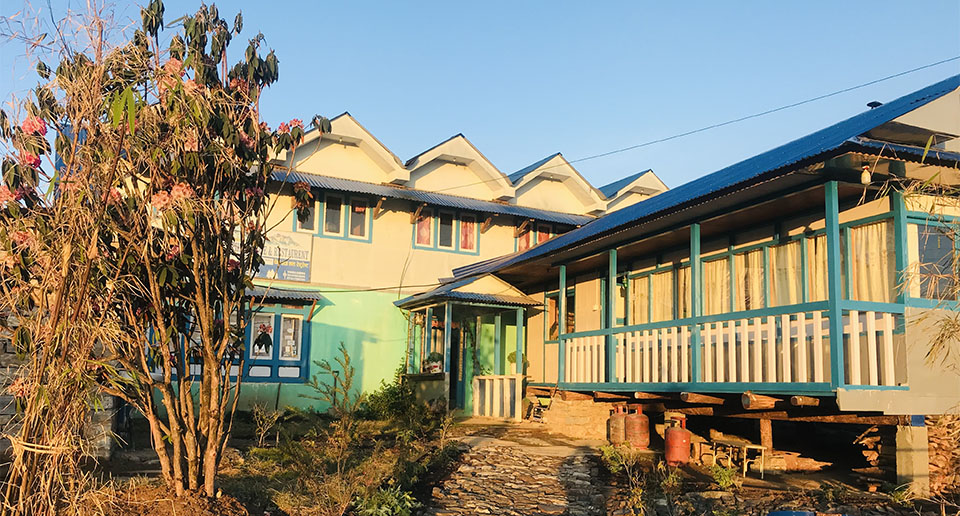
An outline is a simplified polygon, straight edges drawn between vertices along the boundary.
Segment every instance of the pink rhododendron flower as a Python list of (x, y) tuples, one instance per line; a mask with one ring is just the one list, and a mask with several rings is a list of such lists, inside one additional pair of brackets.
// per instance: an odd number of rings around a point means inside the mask
[(294, 191), (300, 193), (307, 192), (310, 190), (310, 186), (306, 182), (302, 181), (298, 181), (293, 185)]
[(173, 243), (169, 248), (165, 256), (167, 261), (172, 261), (180, 255), (181, 251), (179, 245)]
[(26, 397), (30, 392), (29, 384), (25, 376), (18, 376), (14, 381), (9, 384), (6, 390), (8, 394), (20, 398)]
[(185, 151), (192, 152), (197, 152), (199, 147), (198, 135), (194, 131), (190, 131), (187, 135), (184, 143), (184, 147)]
[(272, 333), (272, 325), (266, 324), (260, 324), (259, 327), (259, 332), (261, 333), (265, 333), (267, 334)]
[(270, 133), (270, 130), (269, 125), (265, 122), (260, 122), (259, 127), (261, 131)]
[(281, 133), (287, 133), (291, 130), (287, 123), (283, 122), (278, 126), (278, 132)]
[(227, 269), (228, 271), (232, 272), (236, 271), (239, 267), (241, 263), (237, 260), (232, 258), (228, 260)]
[(187, 183), (179, 182), (173, 186), (171, 190), (170, 195), (172, 202), (179, 202), (179, 201), (192, 198), (194, 195), (194, 191)]
[(2, 185), (0, 188), (0, 208), (6, 207), (9, 202), (13, 202), (15, 199), (14, 195), (6, 185)]
[(32, 153), (28, 152), (24, 152), (20, 155), (20, 159), (23, 164), (35, 168), (39, 167), (41, 165), (41, 161), (40, 157)]
[(239, 138), (241, 142), (246, 148), (250, 149), (254, 148), (254, 140), (243, 131), (239, 131)]
[(194, 94), (202, 91), (203, 87), (192, 79), (188, 79), (183, 82), (184, 87), (184, 91), (189, 95), (193, 95)]
[(182, 77), (184, 73), (183, 66), (182, 62), (178, 59), (174, 58), (170, 58), (164, 65), (164, 71), (168, 73)]
[(173, 201), (171, 198), (170, 194), (165, 191), (160, 191), (153, 194), (151, 198), (151, 205), (158, 210), (162, 211), (166, 209), (171, 205)]
[(304, 126), (303, 121), (300, 119), (295, 119), (297, 118), (290, 120), (289, 125), (290, 129), (297, 128), (303, 130)]
[(246, 196), (251, 197), (259, 197), (263, 196), (263, 190), (258, 187), (249, 187), (245, 189)]
[(44, 120), (35, 116), (28, 116), (24, 122), (23, 121), (21, 128), (27, 135), (38, 134), (42, 136), (46, 134), (47, 130), (46, 124)]
[(119, 204), (123, 202), (123, 196), (121, 192), (118, 188), (113, 188), (109, 194), (108, 202), (111, 204)]
[(19, 246), (24, 245), (28, 246), (32, 244), (34, 240), (32, 235), (26, 231), (18, 230), (10, 233), (10, 237), (13, 242)]

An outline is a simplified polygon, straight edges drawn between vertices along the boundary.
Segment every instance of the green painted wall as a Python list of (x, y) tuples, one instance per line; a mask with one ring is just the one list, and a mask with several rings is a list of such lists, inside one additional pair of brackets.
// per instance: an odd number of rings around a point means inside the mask
[[(339, 346), (342, 341), (350, 355), (352, 365), (355, 369), (354, 386), (364, 392), (370, 392), (377, 389), (383, 380), (391, 381), (394, 373), (404, 360), (407, 334), (407, 321), (401, 310), (392, 304), (397, 298), (396, 294), (380, 292), (331, 292), (325, 291), (322, 296), (326, 299), (320, 304), (311, 321), (309, 375), (319, 374), (319, 368), (314, 365), (314, 361), (327, 360), (332, 364), (339, 355)], [(315, 392), (304, 384), (255, 382), (247, 380), (242, 384), (239, 410), (246, 410), (255, 403), (264, 403), (281, 408), (288, 406), (326, 410), (325, 402), (303, 398), (302, 394), (311, 395)]]

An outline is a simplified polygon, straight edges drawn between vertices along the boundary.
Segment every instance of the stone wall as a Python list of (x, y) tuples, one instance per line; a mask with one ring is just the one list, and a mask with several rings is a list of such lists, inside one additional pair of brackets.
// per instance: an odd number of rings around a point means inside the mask
[(551, 400), (550, 408), (543, 415), (544, 426), (547, 431), (574, 438), (603, 440), (607, 439), (607, 423), (613, 406), (609, 403), (595, 402), (591, 399), (579, 400), (563, 400), (559, 395)]

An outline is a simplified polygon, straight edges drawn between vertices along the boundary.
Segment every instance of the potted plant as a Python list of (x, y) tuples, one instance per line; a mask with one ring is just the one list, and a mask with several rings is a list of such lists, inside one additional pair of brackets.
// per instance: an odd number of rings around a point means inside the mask
[(427, 357), (425, 361), (425, 368), (426, 372), (431, 373), (437, 373), (442, 372), (442, 368), (443, 356), (441, 353), (435, 351), (430, 353)]

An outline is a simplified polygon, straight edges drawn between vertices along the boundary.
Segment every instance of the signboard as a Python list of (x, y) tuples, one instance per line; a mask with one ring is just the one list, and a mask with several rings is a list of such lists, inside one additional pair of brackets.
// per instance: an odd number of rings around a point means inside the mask
[(262, 278), (304, 282), (310, 282), (310, 274), (312, 243), (313, 237), (309, 234), (277, 231), (271, 231), (263, 249), (264, 264), (260, 267), (257, 277)]

